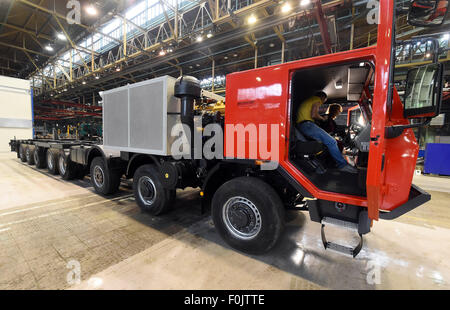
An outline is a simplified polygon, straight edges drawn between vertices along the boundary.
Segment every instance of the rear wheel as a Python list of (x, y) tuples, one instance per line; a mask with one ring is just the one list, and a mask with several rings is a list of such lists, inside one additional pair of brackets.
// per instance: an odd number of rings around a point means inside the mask
[(34, 165), (35, 163), (34, 155), (35, 149), (35, 147), (29, 146), (28, 146), (25, 151), (27, 163), (30, 165)]
[(57, 161), (58, 157), (56, 152), (50, 149), (47, 150), (46, 159), (48, 172), (53, 175), (57, 175), (59, 173)]
[(19, 156), (22, 162), (27, 162), (26, 155), (26, 147), (27, 149), (26, 145), (21, 144), (19, 147)]
[(34, 160), (37, 168), (39, 169), (43, 169), (47, 167), (46, 156), (45, 157), (46, 151), (44, 148), (36, 147), (34, 153)]
[(270, 250), (277, 242), (284, 228), (284, 210), (282, 202), (275, 190), (266, 183), (259, 179), (251, 177), (240, 177), (229, 181), (222, 185), (215, 193), (212, 202), (212, 217), (216, 228), (224, 240), (232, 247), (243, 252), (254, 254), (261, 254)]
[(58, 167), (60, 176), (65, 180), (70, 180), (74, 179), (77, 175), (78, 174), (77, 167), (78, 169), (77, 164), (71, 161), (69, 156), (63, 151), (62, 150), (59, 154), (58, 161)]
[(109, 195), (114, 193), (118, 191), (120, 183), (120, 179), (121, 175), (119, 172), (109, 168), (108, 169), (105, 162), (102, 157), (97, 157), (93, 159), (90, 169), (91, 181), (93, 186), (97, 193), (104, 195)]
[(133, 179), (133, 188), (135, 199), (139, 207), (144, 211), (154, 215), (159, 215), (167, 212), (170, 208), (174, 199), (175, 199), (176, 191), (172, 190), (168, 190), (163, 187), (159, 171), (152, 165), (143, 165), (136, 170)]

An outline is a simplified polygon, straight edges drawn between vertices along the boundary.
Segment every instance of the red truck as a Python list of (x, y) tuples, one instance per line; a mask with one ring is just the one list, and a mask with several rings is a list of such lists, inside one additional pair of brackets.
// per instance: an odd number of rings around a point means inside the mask
[[(321, 237), (325, 247), (355, 257), (362, 248), (362, 235), (369, 233), (374, 220), (396, 218), (428, 201), (431, 196), (411, 183), (419, 150), (412, 128), (428, 124), (439, 112), (442, 96), (443, 67), (436, 59), (430, 64), (414, 68), (408, 72), (404, 98), (400, 97), (394, 85), (395, 49), (397, 44), (407, 44), (395, 41), (395, 25), (396, 9), (392, 0), (380, 0), (380, 16), (378, 28), (378, 45), (369, 47), (316, 57), (228, 75), (226, 83), (226, 99), (202, 90), (197, 79), (185, 76), (178, 79), (164, 77), (104, 92), (103, 131), (103, 144), (78, 141), (24, 140), (11, 142), (11, 147), (21, 159), (69, 179), (90, 174), (92, 185), (99, 194), (107, 195), (117, 191), (122, 177), (132, 179), (136, 202), (145, 211), (157, 216), (169, 209), (178, 188), (200, 187), (203, 206), (211, 206), (215, 227), (226, 242), (236, 249), (250, 253), (264, 253), (274, 246), (282, 233), (285, 209), (308, 210), (312, 221), (322, 223)], [(330, 101), (344, 101), (352, 106), (344, 139), (348, 159), (355, 163), (359, 173), (353, 174), (339, 171), (329, 159), (327, 148), (319, 142), (298, 137), (295, 127), (295, 113), (300, 103), (313, 94), (314, 90), (325, 90)], [(412, 1), (407, 21), (414, 25), (435, 26), (442, 24), (446, 14), (442, 14), (443, 6), (447, 11), (448, 1)], [(325, 225), (334, 225), (353, 230), (360, 236), (360, 243), (352, 248), (326, 241), (324, 230)], [(211, 145), (204, 136), (214, 137), (219, 143), (212, 148), (219, 156), (193, 156), (198, 150)], [(213, 134), (206, 128), (213, 123), (224, 131)], [(189, 143), (187, 149), (178, 144), (177, 138), (188, 138)], [(182, 124), (181, 136), (173, 135), (173, 128)], [(353, 112), (364, 121), (355, 123), (352, 117)], [(197, 132), (202, 132), (202, 138), (195, 140)], [(224, 113), (218, 108), (224, 100)], [(419, 123), (411, 123), (411, 119), (420, 119)]]

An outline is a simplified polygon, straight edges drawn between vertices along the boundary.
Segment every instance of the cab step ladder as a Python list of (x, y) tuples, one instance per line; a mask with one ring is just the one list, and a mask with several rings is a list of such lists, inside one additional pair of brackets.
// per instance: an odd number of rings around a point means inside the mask
[[(353, 257), (356, 257), (362, 248), (363, 244), (363, 239), (362, 234), (358, 233), (358, 224), (356, 223), (345, 221), (339, 219), (328, 217), (324, 217), (321, 222), (321, 235), (323, 244), (325, 248), (339, 253)], [(358, 245), (354, 248), (335, 243), (327, 241), (325, 234), (325, 230), (324, 229), (326, 225), (331, 226), (339, 227), (349, 231), (353, 231), (357, 233), (360, 237)]]

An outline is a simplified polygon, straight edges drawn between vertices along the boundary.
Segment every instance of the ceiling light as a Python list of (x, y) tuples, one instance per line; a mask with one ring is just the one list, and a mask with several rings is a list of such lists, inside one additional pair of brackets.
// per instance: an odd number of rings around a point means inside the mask
[(239, 55), (236, 53), (232, 55), (234, 56), (232, 57), (237, 57)]
[(203, 41), (203, 37), (200, 35), (199, 34), (196, 38), (197, 43), (198, 42), (202, 42)]
[(200, 67), (200, 64), (196, 64), (197, 67)]
[(58, 39), (64, 41), (68, 40), (67, 39), (66, 36), (62, 33), (58, 33), (57, 36)]
[(225, 56), (224, 59), (227, 60), (228, 58), (228, 56)]
[(269, 45), (272, 49), (275, 45), (274, 43), (270, 43)]
[(301, 6), (305, 6), (309, 5), (311, 1), (309, 0), (301, 0), (300, 3)]
[(96, 8), (92, 5), (88, 5), (85, 9), (86, 13), (87, 13), (92, 16), (98, 15), (97, 14), (98, 12)]
[(82, 81), (82, 84), (85, 85), (86, 85), (86, 81)]
[(53, 47), (50, 45), (46, 45), (45, 48), (45, 50), (50, 51), (54, 51)]
[(166, 52), (163, 50), (162, 49), (159, 53), (160, 56), (162, 56), (166, 55)]
[(212, 38), (213, 36), (213, 35), (210, 31), (207, 35), (207, 38)]
[(364, 67), (365, 65), (364, 61), (363, 63), (362, 61), (359, 65), (360, 67)]
[(292, 10), (292, 8), (289, 2), (287, 2), (283, 4), (281, 8), (282, 13), (287, 13)]
[(116, 67), (115, 71), (118, 72), (122, 71), (121, 70), (121, 68), (120, 67)]
[(248, 20), (248, 24), (253, 25), (251, 24), (255, 24), (257, 20), (256, 16), (252, 14), (248, 19), (247, 22)]
[(431, 56), (430, 52), (429, 54), (428, 52), (425, 56), (426, 58), (430, 58)]
[(100, 79), (100, 76), (96, 75), (95, 78), (96, 80)]

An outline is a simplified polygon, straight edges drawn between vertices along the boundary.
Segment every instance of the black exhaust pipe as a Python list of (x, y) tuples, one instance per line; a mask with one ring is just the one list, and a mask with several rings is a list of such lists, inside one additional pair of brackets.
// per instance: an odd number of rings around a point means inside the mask
[(182, 76), (177, 79), (175, 85), (174, 92), (174, 96), (181, 99), (181, 122), (189, 127), (191, 132), (190, 142), (191, 144), (191, 155), (193, 158), (194, 154), (194, 110), (195, 100), (201, 98), (201, 88), (199, 80), (194, 77), (190, 76)]

